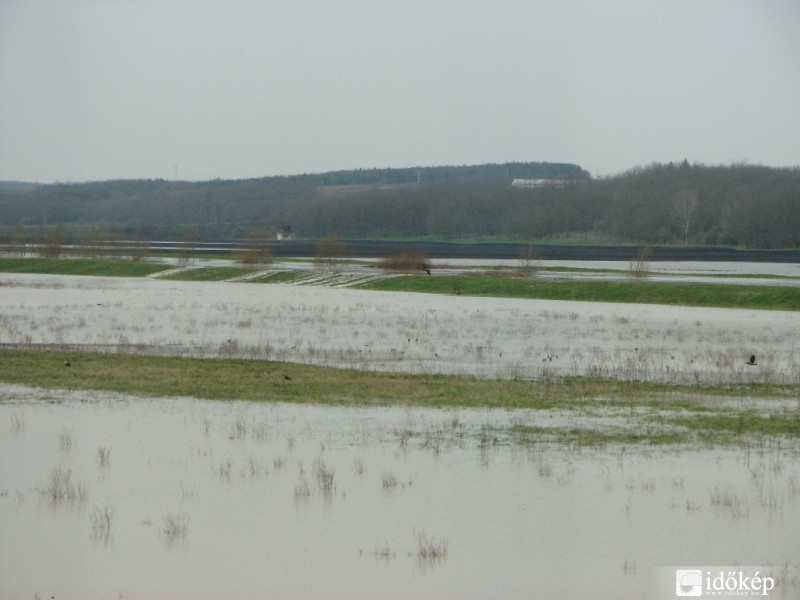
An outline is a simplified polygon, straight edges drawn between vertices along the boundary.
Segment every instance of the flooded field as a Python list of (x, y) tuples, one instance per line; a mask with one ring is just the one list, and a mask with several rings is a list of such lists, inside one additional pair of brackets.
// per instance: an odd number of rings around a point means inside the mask
[[(658, 409), (597, 406), (559, 410), (445, 410), (396, 407), (346, 407), (156, 398), (2, 385), (0, 394), (0, 598), (507, 598), (675, 598), (659, 579), (658, 571), (684, 565), (757, 565), (777, 581), (773, 597), (800, 598), (800, 442), (774, 434), (730, 444), (570, 443), (541, 432), (574, 428), (659, 431)], [(372, 292), (318, 287), (0, 274), (0, 342), (8, 346), (210, 357), (246, 357), (393, 372), (463, 374), (502, 379), (584, 375), (683, 383), (800, 383), (800, 314), (788, 312), (478, 298)], [(765, 418), (779, 410), (784, 421), (800, 409), (797, 398), (714, 399), (716, 410), (731, 402)]]
[[(87, 350), (122, 351), (189, 356), (246, 357), (371, 370), (417, 373), (461, 374), (504, 379), (578, 375), (685, 383), (800, 382), (800, 312), (489, 298), (375, 292), (319, 287), (222, 282), (208, 283), (116, 278), (27, 275), (0, 275), (0, 341), (17, 347), (55, 345)], [(744, 364), (755, 354), (759, 365)]]
[(505, 433), (510, 424), (536, 424), (553, 418), (547, 411), (463, 410), (450, 411), (397, 408), (342, 408), (183, 399), (145, 399), (98, 393), (49, 391), (6, 385), (0, 393), (0, 596), (7, 598), (396, 598), (659, 597), (654, 574), (659, 567), (690, 564), (769, 565), (782, 597), (797, 597), (800, 581), (797, 564), (800, 523), (800, 449), (795, 442), (730, 449), (626, 447), (591, 448), (549, 443), (518, 443)]

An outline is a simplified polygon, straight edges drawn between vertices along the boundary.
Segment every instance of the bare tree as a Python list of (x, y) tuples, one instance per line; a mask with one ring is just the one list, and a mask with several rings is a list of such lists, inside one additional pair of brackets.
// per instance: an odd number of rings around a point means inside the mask
[(630, 273), (635, 277), (644, 278), (648, 277), (650, 270), (650, 260), (653, 253), (653, 249), (649, 247), (642, 247), (637, 252), (637, 253), (630, 262), (629, 269)]
[(267, 241), (268, 237), (266, 234), (258, 230), (251, 230), (248, 234), (246, 239), (239, 253), (239, 261), (244, 265), (264, 265), (272, 262), (272, 255)]
[(136, 262), (142, 261), (149, 251), (150, 243), (142, 229), (133, 234), (130, 241), (130, 259)]
[(697, 207), (698, 201), (698, 194), (697, 190), (691, 189), (686, 189), (679, 192), (672, 198), (672, 203), (674, 215), (677, 221), (684, 239), (685, 245), (688, 246), (689, 234), (693, 215)]
[(8, 232), (6, 241), (7, 243), (9, 252), (15, 252), (23, 256), (26, 254), (25, 233), (25, 227), (22, 223), (18, 223)]
[(535, 277), (538, 272), (540, 266), (540, 262), (538, 259), (535, 241), (531, 238), (529, 238), (526, 244), (521, 246), (518, 253), (520, 266), (519, 272), (524, 276), (528, 276)]
[(102, 250), (102, 243), (106, 237), (103, 229), (98, 226), (94, 226), (85, 232), (78, 238), (75, 250), (77, 254), (94, 259), (100, 257)]
[(40, 247), (39, 252), (42, 257), (53, 258), (58, 258), (61, 254), (63, 249), (65, 233), (64, 225), (60, 225), (49, 229), (40, 226), (40, 233), (39, 231)]
[(186, 265), (194, 261), (195, 247), (199, 238), (199, 230), (195, 227), (191, 227), (183, 232), (180, 245), (178, 248), (178, 261), (180, 265)]
[(316, 244), (314, 261), (316, 265), (331, 270), (336, 270), (342, 264), (352, 257), (353, 251), (335, 234), (333, 234), (321, 240)]

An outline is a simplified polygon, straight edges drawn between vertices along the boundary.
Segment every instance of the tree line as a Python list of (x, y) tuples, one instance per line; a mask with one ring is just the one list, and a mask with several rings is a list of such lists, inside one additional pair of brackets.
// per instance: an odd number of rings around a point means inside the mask
[[(593, 179), (577, 165), (550, 163), (525, 163), (408, 169), (374, 169), (232, 181), (172, 182), (161, 180), (132, 180), (0, 188), (0, 225), (5, 236), (31, 237), (61, 225), (73, 240), (98, 228), (122, 238), (180, 240), (189, 232), (201, 240), (244, 240), (257, 231), (268, 237), (289, 224), (299, 237), (317, 239), (335, 234), (342, 239), (419, 238), (454, 240), (470, 238), (639, 244), (723, 245), (757, 248), (800, 248), (800, 169), (738, 164), (723, 166), (692, 165), (685, 162), (642, 166), (611, 177)], [(567, 180), (564, 187), (515, 188), (510, 183), (515, 178)], [(327, 186), (352, 186), (333, 197), (321, 191)], [(397, 184), (383, 188), (371, 188), (376, 184)]]

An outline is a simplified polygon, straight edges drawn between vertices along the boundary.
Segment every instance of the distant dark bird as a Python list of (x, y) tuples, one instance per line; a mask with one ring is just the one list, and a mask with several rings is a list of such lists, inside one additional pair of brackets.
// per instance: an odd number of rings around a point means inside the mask
[(71, 365), (72, 364), (68, 361), (65, 361), (64, 364), (65, 367), (70, 367)]
[(291, 381), (293, 379), (289, 375), (283, 374), (283, 379), (287, 381)]
[(757, 364), (755, 355), (751, 355), (748, 362), (746, 364), (755, 366)]
[(427, 274), (429, 276), (431, 275), (430, 268), (424, 263), (423, 262), (420, 266), (420, 268), (424, 270)]

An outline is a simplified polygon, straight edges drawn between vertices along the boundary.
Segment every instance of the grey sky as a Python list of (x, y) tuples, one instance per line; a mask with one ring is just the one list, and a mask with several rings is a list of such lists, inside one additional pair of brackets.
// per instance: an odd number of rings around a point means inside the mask
[(518, 161), (575, 162), (597, 175), (613, 174), (637, 165), (674, 160), (720, 164), (741, 161), (778, 166), (800, 165), (800, 3), (796, 0), (530, 0), (400, 0), (286, 0), (0, 0), (0, 180), (79, 181), (118, 178), (174, 178), (194, 180), (255, 177), (341, 169)]

